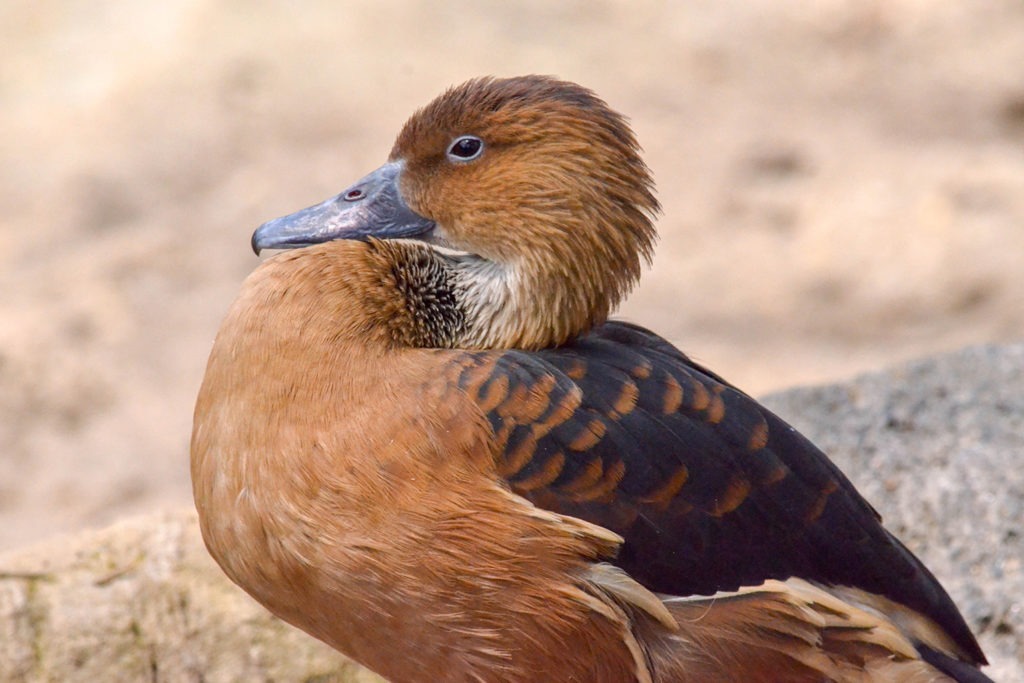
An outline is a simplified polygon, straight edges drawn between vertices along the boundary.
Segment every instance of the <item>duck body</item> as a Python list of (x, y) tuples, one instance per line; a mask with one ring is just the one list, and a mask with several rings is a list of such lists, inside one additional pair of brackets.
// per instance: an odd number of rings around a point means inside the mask
[(629, 128), (587, 90), (546, 77), (470, 81), (418, 112), (402, 131), (388, 164), (328, 202), (265, 225), (254, 235), (254, 247), (297, 247), (265, 261), (247, 278), (216, 339), (197, 403), (192, 443), (192, 482), (205, 543), (226, 574), (271, 611), (394, 681), (983, 681), (983, 655), (952, 601), (929, 571), (882, 526), (877, 515), (826, 456), (768, 410), (646, 329), (605, 319), (636, 278), (653, 236), (649, 218), (657, 207)]

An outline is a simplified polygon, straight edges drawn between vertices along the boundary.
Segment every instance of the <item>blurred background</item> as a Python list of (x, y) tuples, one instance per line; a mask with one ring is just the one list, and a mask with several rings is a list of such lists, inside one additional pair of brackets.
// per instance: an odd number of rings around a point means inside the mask
[(448, 86), (478, 75), (553, 74), (585, 84), (631, 118), (658, 182), (664, 209), (658, 258), (620, 315), (651, 327), (753, 394), (842, 378), (907, 358), (1024, 336), (1024, 4), (1017, 0), (708, 0), (688, 2), (449, 2), (394, 0), (379, 2), (215, 2), (211, 0), (4, 0), (0, 13), (0, 549), (165, 505), (189, 505), (188, 450), (192, 405), (220, 317), (256, 261), (248, 237), (259, 223), (330, 196), (383, 161), (404, 118)]

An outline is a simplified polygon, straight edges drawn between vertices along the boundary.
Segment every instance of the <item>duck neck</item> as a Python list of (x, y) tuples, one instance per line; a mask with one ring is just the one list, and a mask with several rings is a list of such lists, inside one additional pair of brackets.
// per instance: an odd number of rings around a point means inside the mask
[(394, 250), (393, 261), (396, 284), (404, 298), (409, 315), (406, 322), (413, 327), (409, 339), (414, 346), (482, 349), (505, 348), (539, 349), (563, 343), (587, 329), (605, 316), (587, 306), (585, 290), (567, 291), (563, 278), (559, 278), (556, 269), (542, 267), (544, 263), (524, 264), (495, 262), (470, 254), (455, 252), (419, 242), (397, 241), (382, 244)]

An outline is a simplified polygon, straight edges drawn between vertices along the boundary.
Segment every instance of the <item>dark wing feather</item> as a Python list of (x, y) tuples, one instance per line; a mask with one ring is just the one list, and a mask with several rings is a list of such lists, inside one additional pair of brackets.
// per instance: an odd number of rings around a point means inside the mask
[(949, 596), (922, 563), (880, 525), (880, 517), (825, 455), (780, 418), (649, 331), (613, 321), (563, 347), (537, 352), (464, 352), (455, 367), (458, 385), (481, 406), (495, 431), (500, 451), (498, 469), (512, 490), (544, 508), (606, 526), (626, 539), (614, 562), (654, 592), (678, 595), (709, 594), (794, 576), (825, 584), (853, 586), (891, 598), (932, 618), (977, 662), (985, 661), (979, 646)]

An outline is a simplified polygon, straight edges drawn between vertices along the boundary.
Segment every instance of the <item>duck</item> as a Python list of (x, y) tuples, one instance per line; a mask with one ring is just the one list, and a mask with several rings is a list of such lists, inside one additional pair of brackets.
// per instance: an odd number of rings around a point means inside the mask
[(758, 402), (648, 329), (610, 317), (652, 257), (659, 209), (651, 173), (627, 120), (586, 87), (548, 76), (480, 77), (449, 89), (412, 115), (401, 129), (385, 164), (327, 201), (259, 226), (250, 240), (254, 251), (278, 250), (249, 274), (215, 338), (195, 407), (191, 449), (192, 489), (206, 548), (229, 578), (274, 614), (391, 681), (803, 682), (986, 681), (984, 653), (950, 596), (924, 564), (882, 525), (881, 517), (819, 448)]

